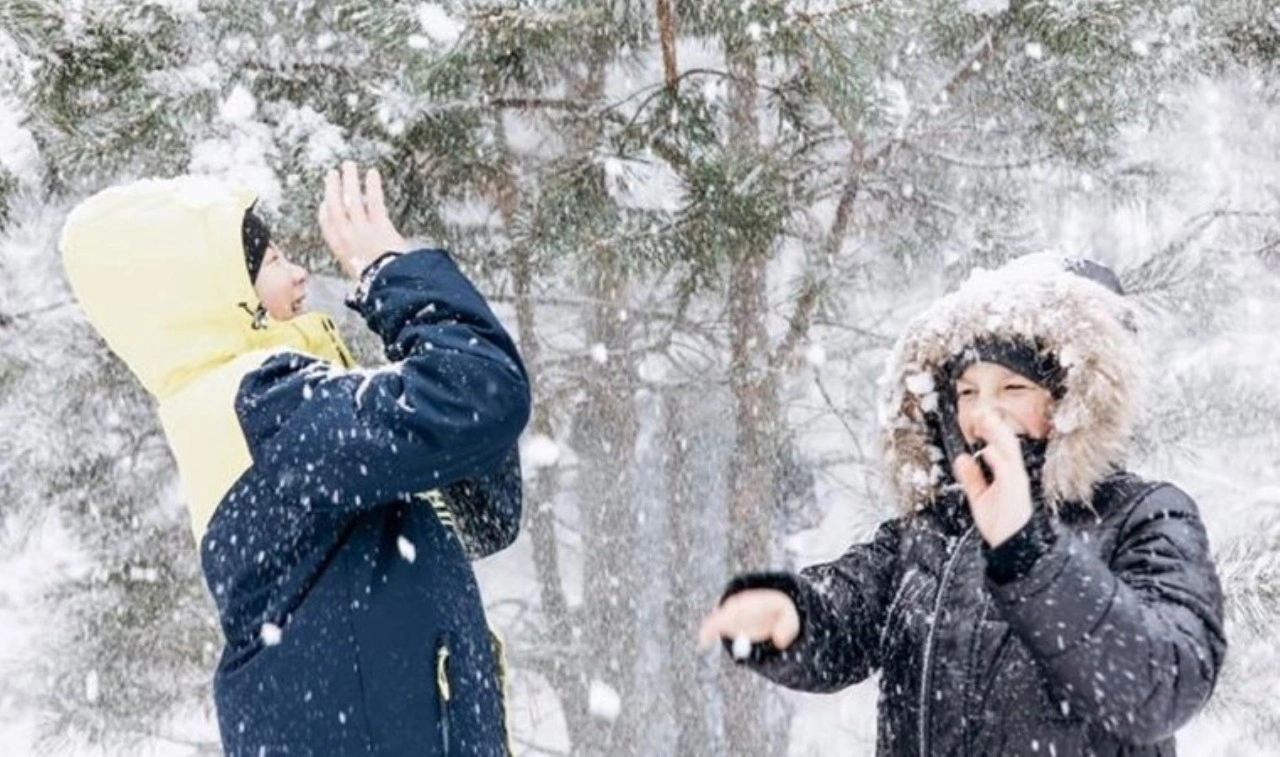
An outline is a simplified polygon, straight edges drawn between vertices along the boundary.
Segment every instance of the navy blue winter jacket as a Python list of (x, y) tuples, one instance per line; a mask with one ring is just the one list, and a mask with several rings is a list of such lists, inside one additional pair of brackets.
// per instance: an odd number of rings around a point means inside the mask
[[(385, 343), (388, 367), (350, 371), (299, 353), (279, 353), (243, 379), (235, 406), (254, 462), (219, 504), (200, 546), (205, 576), (217, 604), (227, 643), (215, 677), (215, 697), (224, 747), (228, 755), (499, 755), (507, 752), (499, 656), (489, 633), (476, 581), (468, 559), (506, 547), (517, 534), (521, 499), (516, 442), (530, 415), (530, 386), (515, 346), (481, 296), (443, 250), (421, 250), (393, 259), (379, 269), (355, 307)], [(442, 518), (423, 492), (439, 489), (450, 516)]]

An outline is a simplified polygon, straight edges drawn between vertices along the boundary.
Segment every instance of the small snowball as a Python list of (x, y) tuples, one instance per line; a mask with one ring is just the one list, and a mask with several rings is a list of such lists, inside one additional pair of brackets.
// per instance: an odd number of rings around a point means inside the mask
[(1009, 9), (1009, 0), (966, 0), (964, 5), (969, 12), (981, 15), (996, 15), (1003, 13)]
[(441, 5), (434, 3), (422, 3), (416, 8), (419, 22), (424, 32), (432, 41), (445, 45), (452, 44), (457, 41), (465, 29), (464, 25), (452, 17)]
[(590, 358), (596, 363), (602, 365), (606, 364), (608, 360), (608, 351), (605, 345), (601, 343), (594, 343), (590, 349)]
[(744, 634), (737, 634), (733, 640), (732, 645), (732, 656), (737, 660), (744, 660), (748, 658), (750, 654), (752, 646), (751, 640)]
[(819, 344), (812, 344), (806, 349), (804, 357), (806, 361), (812, 366), (816, 368), (822, 367), (826, 362), (827, 356), (824, 348)]
[(403, 536), (397, 537), (397, 545), (399, 552), (403, 559), (410, 563), (414, 563), (416, 559), (416, 548), (413, 543)]
[(906, 379), (906, 386), (909, 392), (917, 396), (925, 396), (935, 391), (935, 382), (933, 376), (927, 372), (922, 372), (909, 375)]
[(1082, 425), (1079, 417), (1079, 413), (1068, 407), (1064, 407), (1054, 414), (1053, 421), (1053, 426), (1056, 433), (1060, 434), (1068, 434), (1073, 432)]
[(219, 107), (220, 116), (226, 121), (233, 123), (246, 121), (253, 117), (257, 107), (257, 103), (251, 92), (242, 85), (237, 85)]
[(524, 464), (532, 469), (552, 467), (558, 462), (561, 452), (559, 445), (551, 438), (543, 434), (536, 433), (529, 436), (521, 451), (521, 457)]
[(611, 721), (616, 720), (621, 711), (621, 698), (614, 688), (599, 680), (593, 680), (590, 685), (589, 692), (589, 712), (593, 715)]
[(85, 696), (87, 701), (91, 703), (95, 703), (99, 701), (100, 695), (100, 680), (99, 675), (96, 670), (92, 670), (85, 676)]
[(270, 622), (262, 623), (260, 631), (260, 637), (263, 643), (268, 647), (277, 645), (281, 642), (282, 636), (282, 629), (278, 626)]

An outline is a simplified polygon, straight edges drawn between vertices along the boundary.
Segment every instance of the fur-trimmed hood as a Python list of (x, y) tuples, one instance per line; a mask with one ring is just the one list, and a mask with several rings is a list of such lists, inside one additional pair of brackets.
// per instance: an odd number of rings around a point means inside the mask
[(976, 270), (958, 290), (944, 297), (911, 322), (894, 347), (880, 385), (880, 448), (887, 476), (904, 513), (926, 508), (938, 498), (946, 461), (934, 433), (944, 366), (982, 336), (1034, 342), (1052, 354), (1065, 372), (1062, 397), (1055, 404), (1043, 475), (1044, 497), (1051, 508), (1069, 500), (1089, 504), (1094, 485), (1125, 460), (1139, 412), (1143, 371), (1138, 345), (1135, 310), (1125, 297), (1092, 279), (1071, 271), (1075, 262), (1060, 255), (1042, 253), (1020, 257), (995, 270)]

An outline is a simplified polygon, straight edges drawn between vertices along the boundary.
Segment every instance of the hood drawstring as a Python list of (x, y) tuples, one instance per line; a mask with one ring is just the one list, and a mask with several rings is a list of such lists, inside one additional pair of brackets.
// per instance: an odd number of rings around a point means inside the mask
[(251, 326), (253, 330), (263, 330), (267, 328), (267, 320), (268, 314), (264, 305), (260, 303), (255, 310), (250, 308), (247, 302), (241, 302), (238, 306), (253, 318)]

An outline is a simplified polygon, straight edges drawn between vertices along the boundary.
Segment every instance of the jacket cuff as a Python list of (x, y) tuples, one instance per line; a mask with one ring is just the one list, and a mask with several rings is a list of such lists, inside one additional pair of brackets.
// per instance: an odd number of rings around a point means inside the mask
[(1002, 585), (992, 585), (992, 592), (1007, 621), (1021, 632), (1024, 642), (1040, 657), (1047, 660), (1071, 650), (1097, 628), (1115, 596), (1117, 581), (1103, 562), (1093, 555), (1070, 533), (1058, 535), (1055, 544), (1022, 576)]
[(405, 253), (393, 251), (382, 254), (371, 263), (365, 267), (358, 278), (358, 282), (354, 291), (346, 298), (345, 303), (347, 307), (363, 315), (364, 304), (367, 298), (370, 287), (377, 276), (386, 266)]
[(740, 575), (730, 581), (720, 599), (720, 605), (733, 595), (751, 589), (770, 589), (780, 591), (788, 596), (796, 608), (800, 623), (796, 641), (786, 650), (780, 650), (769, 640), (752, 643), (748, 654), (744, 659), (733, 654), (733, 639), (723, 639), (723, 646), (736, 663), (754, 667), (760, 667), (787, 660), (794, 655), (803, 638), (806, 625), (806, 611), (807, 601), (800, 579), (796, 574), (782, 571), (748, 573)]
[(1036, 508), (1028, 521), (1020, 530), (996, 547), (989, 547), (984, 542), (982, 551), (987, 563), (986, 575), (995, 585), (1004, 585), (1028, 575), (1037, 562), (1056, 543), (1056, 536), (1048, 515), (1043, 508)]

